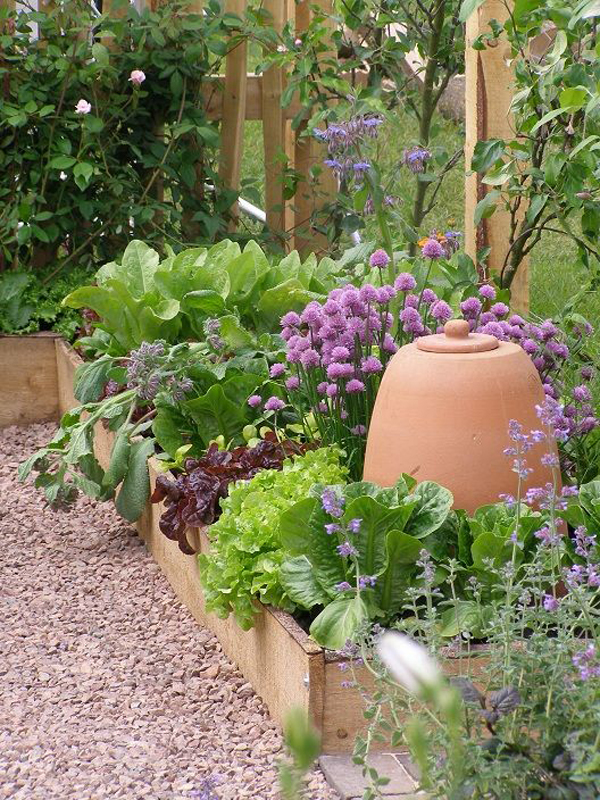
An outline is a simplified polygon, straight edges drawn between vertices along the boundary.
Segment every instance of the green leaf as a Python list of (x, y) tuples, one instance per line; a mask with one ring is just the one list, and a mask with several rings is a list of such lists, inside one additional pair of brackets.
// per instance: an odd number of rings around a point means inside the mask
[(197, 290), (189, 292), (185, 296), (181, 304), (182, 310), (188, 315), (192, 312), (199, 312), (206, 316), (218, 316), (222, 314), (225, 309), (225, 304), (220, 294), (213, 290)]
[(237, 317), (230, 315), (220, 317), (220, 328), (219, 335), (226, 343), (229, 348), (234, 351), (252, 347), (254, 344), (253, 336), (243, 327)]
[(489, 572), (489, 567), (485, 562), (491, 560), (496, 567), (510, 559), (511, 555), (512, 547), (508, 545), (505, 538), (498, 536), (491, 532), (484, 532), (477, 537), (473, 543), (471, 550), (473, 560), (473, 564), (476, 569), (483, 572)]
[(126, 426), (121, 428), (115, 439), (110, 458), (109, 465), (104, 475), (102, 482), (105, 488), (115, 489), (123, 480), (129, 468), (129, 462), (132, 451), (132, 447), (129, 440), (129, 435), (130, 427)]
[(588, 93), (586, 89), (582, 87), (573, 87), (565, 89), (560, 93), (559, 98), (560, 105), (562, 109), (576, 110), (582, 107), (586, 102), (588, 97)]
[(310, 562), (304, 555), (288, 558), (284, 561), (280, 569), (280, 578), (282, 587), (291, 600), (302, 608), (309, 610), (316, 605), (327, 605), (330, 599), (329, 595), (324, 590), (319, 583)]
[(120, 266), (113, 262), (99, 269), (96, 277), (99, 284), (104, 284), (108, 279), (120, 279), (134, 297), (139, 298), (155, 290), (154, 276), (159, 264), (159, 256), (157, 252), (140, 240), (133, 240), (125, 249)]
[(473, 222), (477, 227), (483, 219), (490, 218), (495, 211), (497, 206), (497, 202), (501, 196), (499, 191), (495, 190), (486, 193), (482, 200), (479, 201), (475, 209)]
[(447, 609), (441, 614), (440, 623), (440, 635), (445, 638), (453, 638), (463, 633), (473, 633), (474, 628), (478, 626), (480, 616), (478, 604), (474, 601), (457, 600), (456, 605)]
[(380, 607), (387, 612), (399, 611), (405, 596), (405, 591), (409, 584), (408, 580), (422, 548), (422, 543), (414, 537), (399, 530), (392, 530), (387, 535), (386, 539), (387, 561), (387, 567), (382, 577), (376, 586), (376, 590)]
[(104, 128), (104, 122), (98, 117), (94, 115), (90, 114), (84, 118), (84, 124), (87, 130), (93, 133), (97, 133), (101, 132)]
[(361, 597), (358, 595), (352, 598), (339, 597), (327, 606), (317, 617), (310, 626), (310, 633), (313, 639), (321, 646), (332, 650), (341, 650), (348, 640), (354, 640), (359, 630), (368, 618), (368, 612), (364, 602)]
[(505, 150), (505, 143), (501, 140), (495, 139), (484, 141), (478, 141), (475, 146), (474, 152), (471, 163), (471, 169), (477, 172), (486, 172), (503, 154)]
[(459, 21), (462, 23), (466, 22), (473, 12), (477, 10), (486, 0), (463, 0), (462, 4), (460, 8), (459, 17)]
[(410, 498), (417, 502), (405, 528), (406, 532), (411, 534), (420, 540), (437, 530), (446, 520), (450, 512), (454, 500), (452, 494), (448, 489), (430, 481), (425, 481), (417, 485)]
[(65, 155), (60, 155), (52, 158), (49, 164), (50, 167), (55, 169), (62, 170), (68, 169), (77, 163), (76, 159), (73, 157)]
[(97, 42), (92, 45), (92, 55), (96, 62), (101, 66), (107, 66), (109, 63), (109, 50), (102, 44)]
[(75, 374), (74, 385), (74, 393), (76, 398), (80, 403), (84, 404), (98, 401), (101, 397), (105, 386), (108, 380), (108, 373), (114, 365), (114, 358), (105, 355), (100, 358), (92, 362), (83, 364), (78, 367)]
[(153, 422), (152, 429), (153, 433), (160, 448), (175, 460), (178, 449), (184, 445), (185, 441), (181, 432), (181, 423), (175, 410), (172, 406), (158, 407), (156, 416)]
[(116, 499), (116, 511), (129, 522), (136, 522), (141, 515), (149, 498), (150, 486), (147, 460), (154, 451), (154, 439), (143, 439), (133, 443), (130, 450), (126, 475)]
[(372, 497), (366, 496), (354, 500), (348, 504), (343, 518), (346, 523), (353, 519), (361, 519), (360, 532), (351, 536), (352, 542), (358, 550), (358, 562), (361, 575), (380, 575), (387, 565), (386, 534), (392, 529), (403, 530), (413, 510), (413, 505), (403, 505), (389, 508), (379, 502)]
[(562, 108), (559, 109), (555, 109), (543, 115), (533, 127), (530, 132), (532, 135), (544, 125), (567, 111)]

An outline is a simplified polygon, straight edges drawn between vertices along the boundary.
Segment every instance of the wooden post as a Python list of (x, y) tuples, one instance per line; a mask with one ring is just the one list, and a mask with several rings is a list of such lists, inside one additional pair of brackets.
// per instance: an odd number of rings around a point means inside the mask
[[(265, 194), (267, 225), (275, 232), (285, 231), (285, 205), (283, 195), (283, 164), (281, 158), (285, 150), (285, 117), (281, 102), (283, 87), (283, 69), (271, 66), (262, 76), (262, 103), (265, 167)], [(272, 26), (277, 33), (281, 33), (285, 22), (286, 4), (283, 0), (264, 0), (262, 8), (272, 16)]]
[[(511, 56), (509, 43), (503, 38), (487, 45), (484, 51), (473, 50), (472, 43), (480, 34), (489, 33), (489, 21), (495, 19), (502, 24), (509, 15), (504, 0), (488, 0), (468, 19), (466, 33), (466, 140), (465, 149), (466, 171), (470, 173), (470, 165), (476, 142), (496, 138), (505, 140), (514, 138), (514, 129), (510, 106), (513, 94), (514, 75), (510, 63)], [(509, 247), (510, 213), (499, 207), (492, 216), (475, 227), (473, 222), (475, 207), (488, 191), (479, 174), (468, 174), (466, 180), (465, 217), (465, 250), (475, 260), (477, 250), (490, 246), (489, 266), (492, 271), (501, 270)], [(529, 273), (527, 259), (520, 266), (511, 288), (511, 304), (516, 310), (527, 312), (529, 307)]]
[[(226, 186), (238, 191), (240, 187), (240, 175), (243, 146), (244, 125), (246, 114), (247, 84), (247, 45), (245, 40), (234, 48), (226, 57), (226, 71), (224, 85), (221, 129), (220, 178)], [(227, 12), (243, 17), (247, 4), (247, 0), (227, 0), (225, 8)], [(237, 204), (235, 204), (230, 230), (235, 230), (237, 218)]]
[[(310, 220), (314, 212), (333, 198), (337, 192), (337, 182), (333, 172), (327, 169), (322, 163), (326, 156), (326, 147), (309, 135), (307, 123), (303, 122), (296, 131), (295, 156), (295, 170), (305, 178), (299, 185), (294, 201), (295, 209), (295, 248), (304, 253), (313, 250), (327, 248), (327, 239), (324, 235), (314, 236), (310, 230)], [(333, 15), (333, 0), (300, 0), (296, 6), (296, 28), (299, 33), (308, 28), (312, 14), (311, 6), (316, 5), (326, 14)], [(321, 166), (322, 170), (318, 180), (311, 183), (310, 174), (313, 166)]]

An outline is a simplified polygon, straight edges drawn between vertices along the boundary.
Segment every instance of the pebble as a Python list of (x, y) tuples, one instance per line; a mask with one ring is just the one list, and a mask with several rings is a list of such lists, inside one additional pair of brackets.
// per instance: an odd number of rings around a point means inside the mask
[[(282, 755), (282, 738), (264, 706), (207, 629), (200, 628), (175, 595), (133, 528), (117, 516), (113, 506), (81, 497), (70, 511), (51, 511), (31, 481), (21, 486), (15, 473), (20, 460), (48, 441), (55, 429), (49, 424), (0, 429), (0, 536), (3, 568), (0, 602), (0, 798), (18, 800), (188, 800), (199, 797), (208, 777), (218, 781), (213, 793), (214, 800), (271, 800), (280, 797), (276, 763)], [(317, 769), (309, 777), (306, 800), (334, 800), (337, 796)]]

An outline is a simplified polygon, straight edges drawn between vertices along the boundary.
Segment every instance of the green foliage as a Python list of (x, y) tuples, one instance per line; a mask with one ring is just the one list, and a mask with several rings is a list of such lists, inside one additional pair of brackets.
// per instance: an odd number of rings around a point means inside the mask
[[(415, 487), (412, 479), (404, 475), (392, 489), (382, 489), (368, 482), (353, 483), (328, 489), (337, 493), (344, 508), (343, 516), (336, 525), (339, 530), (328, 536), (325, 526), (332, 521), (324, 510), (320, 497), (323, 485), (313, 487), (310, 498), (296, 504), (281, 516), (279, 526), (282, 545), (287, 555), (281, 569), (281, 581), (288, 597), (299, 606), (309, 610), (320, 605), (326, 606), (311, 624), (311, 634), (318, 643), (331, 649), (341, 649), (347, 640), (354, 640), (368, 619), (380, 619), (387, 624), (400, 613), (406, 600), (406, 591), (416, 575), (420, 553), (427, 539), (444, 525), (450, 513), (453, 498), (449, 491), (431, 482), (424, 482)], [(375, 587), (355, 594), (349, 590), (340, 594), (339, 585), (346, 581), (350, 588), (358, 586), (361, 576), (375, 579)], [(356, 554), (348, 558), (340, 556), (337, 548), (346, 540), (356, 549)], [(360, 522), (358, 532), (352, 531), (352, 523), (355, 519)]]
[(337, 449), (323, 448), (308, 453), (285, 464), (282, 471), (264, 470), (250, 481), (237, 484), (230, 490), (228, 498), (222, 501), (223, 512), (219, 520), (210, 528), (211, 550), (209, 555), (198, 555), (199, 570), (208, 610), (223, 618), (233, 613), (244, 630), (252, 627), (256, 610), (254, 599), (289, 610), (295, 607), (282, 588), (279, 575), (283, 554), (280, 541), (280, 516), (298, 501), (307, 496), (313, 484), (320, 482), (338, 483), (345, 477)]
[(319, 756), (321, 747), (321, 738), (308, 717), (305, 710), (301, 708), (292, 708), (286, 715), (284, 722), (284, 739), (287, 750), (291, 758), (291, 762), (280, 762), (279, 767), (279, 779), (283, 800), (300, 800), (304, 795), (304, 777)]
[[(248, 33), (242, 22), (224, 14), (219, 4), (209, 4), (202, 15), (188, 14), (186, 4), (176, 0), (138, 12), (134, 6), (123, 2), (123, 16), (93, 15), (91, 7), (70, 0), (55, 7), (47, 6), (42, 13), (21, 8), (4, 16), (0, 73), (4, 99), (0, 106), (0, 199), (4, 208), (0, 220), (0, 266), (6, 264), (39, 267), (57, 260), (82, 263), (104, 260), (119, 252), (134, 231), (149, 239), (165, 237), (175, 241), (213, 241), (226, 231), (228, 214), (236, 193), (220, 187), (216, 165), (219, 138), (217, 124), (208, 120), (202, 100), (202, 81), (209, 75), (219, 73), (228, 41), (241, 41)], [(133, 70), (143, 71), (146, 79), (138, 86), (129, 79)], [(77, 114), (75, 108), (81, 99), (92, 105), (90, 113)], [(215, 186), (215, 191), (197, 191), (205, 182)]]
[(64, 305), (73, 308), (90, 308), (101, 317), (97, 327), (109, 335), (84, 340), (84, 345), (113, 354), (125, 354), (145, 341), (163, 340), (171, 343), (188, 340), (203, 341), (206, 337), (205, 323), (210, 319), (219, 319), (218, 331), (227, 352), (256, 348), (259, 342), (254, 335), (274, 332), (283, 310), (301, 310), (311, 299), (320, 299), (334, 284), (341, 267), (327, 257), (319, 262), (312, 253), (303, 263), (296, 250), (273, 265), (256, 242), (251, 241), (242, 250), (236, 242), (224, 240), (210, 248), (193, 248), (160, 259), (158, 252), (141, 241), (133, 240), (126, 248), (120, 261), (107, 263), (96, 273), (96, 284), (77, 288), (65, 298)]

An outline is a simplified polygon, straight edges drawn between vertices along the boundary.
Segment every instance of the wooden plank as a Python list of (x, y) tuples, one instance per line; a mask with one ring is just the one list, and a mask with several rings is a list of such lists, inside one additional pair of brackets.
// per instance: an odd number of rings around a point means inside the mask
[[(338, 191), (337, 180), (332, 171), (323, 166), (323, 161), (326, 157), (326, 147), (311, 136), (308, 132), (308, 126), (305, 121), (296, 131), (295, 150), (295, 170), (305, 178), (299, 185), (294, 199), (295, 211), (295, 248), (304, 254), (316, 250), (326, 250), (328, 246), (327, 236), (313, 234), (310, 228), (311, 217), (317, 210), (333, 200)], [(308, 29), (315, 6), (331, 17), (331, 28), (336, 27), (333, 18), (333, 0), (300, 0), (296, 7), (296, 28), (298, 32)], [(317, 166), (323, 169), (315, 182), (310, 179), (311, 169)]]
[[(237, 191), (240, 187), (240, 177), (243, 148), (244, 125), (246, 117), (247, 75), (247, 44), (245, 39), (226, 55), (226, 71), (222, 101), (221, 145), (220, 156), (220, 177), (225, 185)], [(243, 18), (248, 0), (227, 0), (225, 8), (227, 12)], [(236, 204), (230, 229), (235, 229), (237, 219), (237, 204)]]
[[(289, 614), (266, 607), (257, 615), (255, 627), (247, 632), (242, 631), (232, 616), (224, 620), (206, 612), (195, 557), (183, 555), (176, 543), (169, 540), (161, 533), (158, 524), (163, 504), (154, 504), (147, 507), (137, 527), (148, 548), (165, 574), (178, 597), (187, 607), (198, 622), (216, 634), (225, 652), (237, 665), (242, 673), (266, 704), (273, 718), (281, 724), (287, 710), (293, 706), (299, 706), (308, 710), (319, 709), (319, 698), (314, 698), (314, 692), (320, 688), (316, 680), (311, 689), (311, 671), (315, 662), (317, 667), (322, 651), (311, 641)], [(199, 540), (201, 551), (206, 552), (209, 547), (208, 536), (200, 531)], [(150, 463), (151, 483), (153, 486), (157, 476), (152, 458)]]
[[(478, 249), (490, 246), (489, 267), (494, 272), (502, 268), (509, 247), (510, 229), (510, 212), (500, 208), (489, 218), (476, 227), (473, 222), (475, 207), (488, 190), (477, 173), (469, 174), (471, 160), (477, 141), (495, 138), (511, 140), (514, 136), (513, 119), (509, 110), (513, 94), (514, 75), (511, 65), (510, 46), (504, 37), (481, 51), (473, 50), (472, 43), (479, 35), (489, 32), (489, 23), (493, 18), (502, 24), (507, 18), (509, 13), (504, 0), (488, 0), (471, 15), (467, 23), (466, 46), (466, 130), (465, 159), (467, 169), (465, 207), (465, 250), (474, 260)], [(526, 259), (521, 265), (512, 286), (512, 305), (516, 310), (527, 312), (529, 308), (529, 267)], [(525, 208), (521, 208), (521, 214), (525, 214)]]
[(56, 334), (35, 334), (27, 337), (0, 336), (0, 371), (3, 401), (0, 405), (0, 428), (12, 425), (25, 425), (57, 419), (59, 414), (58, 383), (55, 348)]
[(78, 366), (84, 362), (76, 351), (65, 343), (63, 339), (59, 338), (55, 340), (58, 387), (58, 406), (60, 418), (65, 413), (76, 406), (80, 405), (73, 394), (75, 372)]

